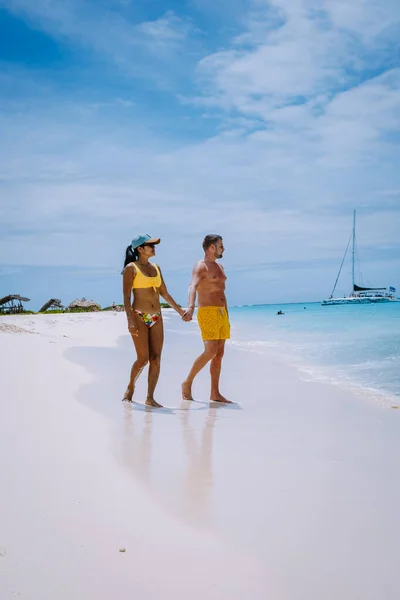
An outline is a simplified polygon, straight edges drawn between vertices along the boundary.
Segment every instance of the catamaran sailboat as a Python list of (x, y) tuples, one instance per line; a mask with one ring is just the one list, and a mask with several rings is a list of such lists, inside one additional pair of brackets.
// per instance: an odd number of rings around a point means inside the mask
[[(353, 227), (352, 234), (347, 245), (345, 253), (331, 294), (329, 298), (322, 301), (323, 306), (332, 305), (355, 304), (387, 303), (388, 302), (400, 302), (395, 296), (396, 289), (391, 286), (388, 288), (375, 288), (359, 286), (355, 282), (355, 275), (356, 223), (356, 212), (354, 209), (353, 218)], [(334, 297), (335, 290), (341, 273), (350, 244), (352, 241), (352, 291), (348, 296), (338, 297)]]

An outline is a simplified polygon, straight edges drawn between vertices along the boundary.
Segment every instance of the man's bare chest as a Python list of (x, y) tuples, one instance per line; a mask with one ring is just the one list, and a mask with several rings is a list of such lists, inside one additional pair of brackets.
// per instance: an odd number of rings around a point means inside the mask
[(219, 266), (208, 268), (203, 279), (204, 283), (210, 285), (224, 285), (227, 278), (225, 274)]

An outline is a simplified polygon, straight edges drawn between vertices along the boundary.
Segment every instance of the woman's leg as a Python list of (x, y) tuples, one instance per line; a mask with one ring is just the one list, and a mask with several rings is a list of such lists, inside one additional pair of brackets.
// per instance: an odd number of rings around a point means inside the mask
[(162, 406), (154, 400), (154, 391), (158, 381), (160, 370), (160, 366), (161, 356), (164, 338), (164, 331), (162, 318), (160, 318), (155, 325), (152, 326), (149, 330), (149, 358), (150, 364), (149, 364), (148, 387), (148, 393), (146, 403), (147, 404), (154, 407), (158, 407)]
[(130, 375), (130, 380), (126, 391), (122, 400), (132, 401), (136, 381), (144, 368), (147, 364), (149, 359), (149, 331), (147, 327), (139, 316), (135, 314), (134, 316), (135, 320), (135, 324), (138, 330), (138, 336), (132, 336), (136, 351), (137, 357), (132, 367)]

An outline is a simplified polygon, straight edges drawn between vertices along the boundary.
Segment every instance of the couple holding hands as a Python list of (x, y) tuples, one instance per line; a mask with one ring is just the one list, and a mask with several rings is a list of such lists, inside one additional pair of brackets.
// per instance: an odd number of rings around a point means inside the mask
[(219, 391), (219, 382), (225, 342), (230, 336), (230, 328), (225, 291), (226, 276), (223, 267), (216, 261), (222, 258), (224, 250), (222, 237), (214, 234), (207, 235), (203, 241), (204, 258), (195, 264), (189, 288), (188, 309), (182, 309), (169, 294), (160, 268), (149, 260), (155, 255), (155, 247), (161, 240), (145, 234), (136, 236), (126, 251), (123, 275), (123, 287), (124, 305), (128, 322), (128, 328), (134, 343), (137, 356), (131, 370), (129, 384), (122, 400), (132, 401), (136, 381), (145, 366), (149, 363), (148, 386), (146, 405), (156, 408), (162, 407), (154, 398), (154, 392), (158, 381), (164, 336), (163, 322), (160, 301), (160, 295), (187, 322), (192, 319), (197, 295), (198, 305), (198, 320), (204, 345), (204, 352), (197, 357), (186, 379), (182, 384), (182, 399), (193, 400), (192, 393), (193, 380), (202, 368), (210, 361), (211, 388), (210, 401), (230, 403)]

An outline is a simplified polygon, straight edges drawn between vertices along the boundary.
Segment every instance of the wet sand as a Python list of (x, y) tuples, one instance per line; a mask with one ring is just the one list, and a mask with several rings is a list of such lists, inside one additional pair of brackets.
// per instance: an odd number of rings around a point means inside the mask
[(2, 477), (0, 523), (0, 597), (20, 596), (32, 600), (108, 599), (112, 597), (219, 599), (335, 600), (342, 598), (369, 600), (397, 600), (400, 583), (397, 560), (400, 551), (399, 484), (400, 448), (400, 413), (332, 385), (304, 381), (300, 373), (269, 355), (261, 355), (228, 345), (223, 370), (221, 392), (237, 404), (226, 406), (209, 403), (208, 372), (204, 370), (194, 385), (195, 402), (180, 401), (180, 384), (202, 344), (195, 323), (184, 324), (171, 311), (165, 311), (166, 342), (156, 399), (167, 407), (156, 411), (145, 407), (146, 373), (141, 374), (133, 404), (121, 402), (134, 352), (123, 314), (108, 313), (0, 318), (0, 457)]

